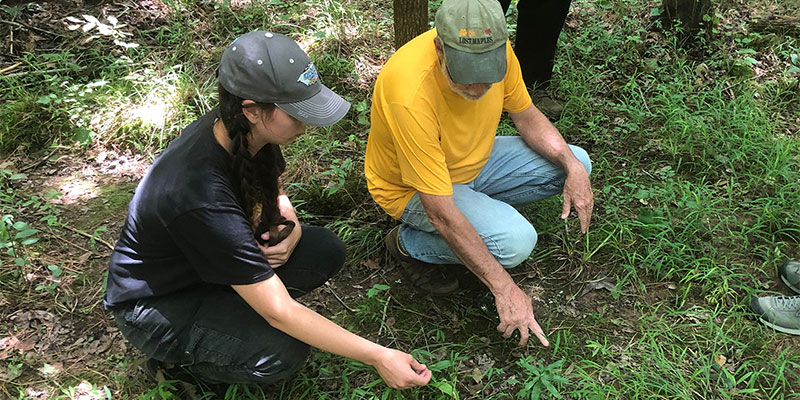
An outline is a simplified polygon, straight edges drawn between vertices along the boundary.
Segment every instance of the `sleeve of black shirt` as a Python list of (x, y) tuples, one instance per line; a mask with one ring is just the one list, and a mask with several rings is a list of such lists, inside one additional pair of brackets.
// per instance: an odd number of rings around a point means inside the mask
[(259, 282), (270, 278), (274, 273), (257, 245), (247, 221), (238, 208), (219, 206), (214, 208), (200, 208), (189, 211), (175, 218), (167, 227), (168, 231), (203, 281), (216, 284), (229, 285), (245, 285)]

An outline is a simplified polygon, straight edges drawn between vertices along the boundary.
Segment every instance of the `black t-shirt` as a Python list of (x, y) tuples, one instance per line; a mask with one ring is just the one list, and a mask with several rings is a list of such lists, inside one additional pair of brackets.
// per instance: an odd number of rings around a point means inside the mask
[[(270, 278), (274, 273), (256, 243), (249, 217), (237, 201), (238, 186), (231, 180), (230, 156), (212, 135), (216, 113), (212, 111), (186, 127), (181, 133), (157, 159), (138, 186), (130, 204), (128, 216), (110, 260), (107, 290), (104, 305), (108, 308), (142, 298), (167, 295), (199, 284), (239, 285), (256, 283)], [(268, 145), (275, 147), (280, 171), (286, 167), (277, 145)]]

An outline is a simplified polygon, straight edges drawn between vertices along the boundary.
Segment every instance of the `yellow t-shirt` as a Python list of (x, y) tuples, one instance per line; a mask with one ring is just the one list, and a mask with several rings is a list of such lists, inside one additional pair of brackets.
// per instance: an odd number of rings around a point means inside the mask
[(470, 101), (453, 92), (443, 74), (433, 42), (436, 33), (434, 28), (403, 45), (386, 63), (379, 74), (375, 85), (371, 110), (371, 124), (365, 158), (365, 173), (369, 191), (374, 200), (392, 217), (400, 219), (407, 203), (415, 192), (438, 195), (452, 195), (452, 185), (468, 183), (476, 177), (487, 161), (493, 147), (496, 132), (502, 112), (519, 113), (531, 106), (531, 99), (524, 85), (518, 61), (509, 43), (506, 43), (507, 71), (503, 81), (494, 84), (482, 99)]

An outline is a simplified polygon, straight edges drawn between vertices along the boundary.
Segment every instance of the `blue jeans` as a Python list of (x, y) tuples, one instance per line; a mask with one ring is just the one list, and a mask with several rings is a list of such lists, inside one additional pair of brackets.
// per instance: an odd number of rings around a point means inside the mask
[[(453, 199), (456, 206), (471, 223), (499, 263), (506, 268), (516, 267), (528, 258), (537, 241), (537, 233), (529, 221), (518, 212), (515, 208), (562, 192), (566, 174), (563, 170), (535, 152), (518, 136), (496, 137), (494, 147), (486, 164), (478, 175), (471, 183), (453, 185)], [(461, 264), (430, 222), (420, 200), (419, 195), (415, 194), (408, 203), (401, 218), (400, 239), (401, 244), (411, 257), (431, 264)], [(591, 173), (591, 162), (586, 151), (578, 147), (570, 145), (572, 152), (585, 167)]]
[[(199, 380), (211, 383), (271, 383), (288, 377), (303, 364), (309, 353), (309, 346), (273, 327), (238, 295), (230, 286), (207, 284), (164, 296), (143, 299), (120, 306), (112, 310), (118, 327), (127, 340), (149, 357), (179, 366)], [(324, 228), (303, 225), (303, 235), (287, 263), (275, 270), (292, 297), (299, 297), (322, 285), (341, 268), (345, 259), (345, 246), (333, 232)]]

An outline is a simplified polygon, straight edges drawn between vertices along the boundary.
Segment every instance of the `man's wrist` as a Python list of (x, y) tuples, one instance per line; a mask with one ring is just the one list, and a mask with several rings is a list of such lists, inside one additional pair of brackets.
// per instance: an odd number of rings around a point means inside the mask
[(500, 274), (492, 279), (487, 279), (487, 286), (495, 297), (501, 297), (503, 298), (508, 297), (513, 289), (517, 287), (516, 284), (508, 273), (503, 269)]

